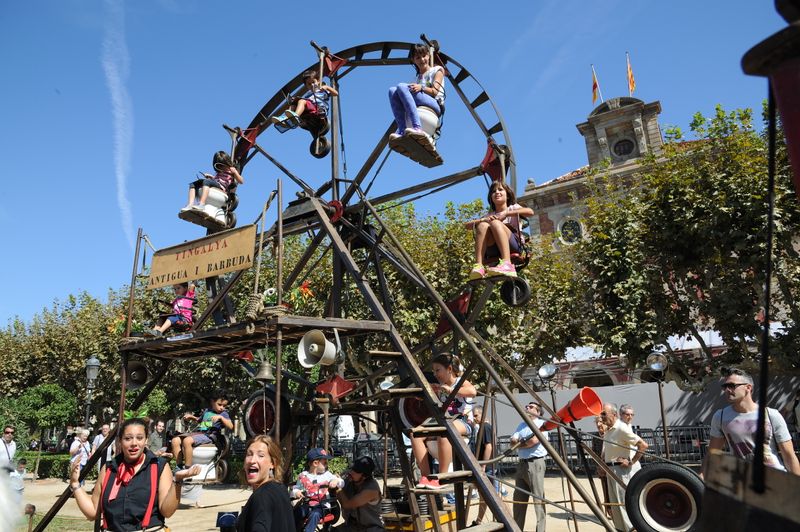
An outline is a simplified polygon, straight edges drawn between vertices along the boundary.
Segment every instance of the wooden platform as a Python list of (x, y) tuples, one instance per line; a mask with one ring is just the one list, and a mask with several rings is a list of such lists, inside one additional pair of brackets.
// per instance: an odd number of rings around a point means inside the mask
[(223, 356), (240, 351), (260, 349), (266, 344), (274, 344), (278, 326), (282, 328), (283, 343), (298, 342), (306, 332), (312, 329), (319, 329), (330, 335), (329, 340), (333, 341), (333, 328), (337, 329), (340, 337), (345, 337), (390, 331), (392, 324), (380, 321), (355, 320), (288, 315), (277, 315), (254, 321), (221, 326), (158, 338), (137, 338), (123, 339), (119, 346), (120, 351), (132, 355), (165, 359), (188, 359)]
[[(399, 514), (392, 512), (393, 513), (383, 514), (384, 523), (387, 531), (414, 531), (413, 516), (406, 514)], [(452, 531), (456, 530), (455, 526), (456, 514), (455, 510), (438, 510), (440, 525), (445, 525), (444, 530)], [(424, 522), (424, 530), (429, 530), (433, 529), (433, 523), (429, 517)]]
[(413, 160), (426, 167), (431, 168), (443, 164), (443, 159), (438, 153), (428, 137), (407, 135), (389, 140), (389, 148)]
[(800, 477), (768, 467), (765, 472), (766, 492), (759, 494), (752, 489), (752, 463), (718, 451), (712, 450), (709, 454), (700, 530), (709, 532), (719, 530), (732, 530), (750, 532), (800, 530), (800, 507), (797, 503), (797, 494), (800, 489)]

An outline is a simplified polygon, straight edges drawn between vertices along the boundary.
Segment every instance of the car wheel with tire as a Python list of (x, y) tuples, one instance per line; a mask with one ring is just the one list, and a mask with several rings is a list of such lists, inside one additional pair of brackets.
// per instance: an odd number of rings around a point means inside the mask
[(704, 486), (702, 480), (692, 471), (676, 464), (668, 463), (659, 463), (646, 466), (632, 477), (625, 492), (625, 508), (635, 529), (640, 532), (692, 532), (698, 530)]

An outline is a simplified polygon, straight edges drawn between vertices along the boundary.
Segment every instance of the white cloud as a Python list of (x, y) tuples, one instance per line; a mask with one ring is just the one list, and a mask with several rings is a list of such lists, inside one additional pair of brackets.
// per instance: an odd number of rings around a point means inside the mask
[(114, 142), (114, 170), (117, 188), (117, 201), (120, 212), (123, 229), (131, 247), (135, 247), (135, 240), (131, 206), (127, 196), (127, 177), (130, 170), (130, 163), (133, 134), (133, 114), (132, 103), (126, 87), (130, 66), (130, 59), (125, 39), (124, 22), (124, 5), (122, 0), (105, 0), (106, 9), (105, 32), (102, 49), (102, 64), (112, 103)]

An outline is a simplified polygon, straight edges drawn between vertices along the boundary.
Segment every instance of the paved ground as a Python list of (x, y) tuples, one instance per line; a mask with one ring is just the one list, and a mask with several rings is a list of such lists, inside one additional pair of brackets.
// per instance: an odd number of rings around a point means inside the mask
[[(249, 496), (249, 491), (233, 485), (206, 486), (199, 498), (197, 507), (181, 507), (168, 522), (172, 532), (216, 531), (215, 523), (218, 511), (238, 511)], [(39, 514), (45, 513), (52, 505), (66, 486), (65, 482), (59, 480), (47, 479), (34, 482), (26, 482), (24, 498), (26, 503), (35, 504)], [(58, 514), (58, 522), (47, 530), (75, 531), (92, 530), (91, 523), (84, 520), (74, 501), (71, 498)], [(548, 532), (566, 532), (575, 530), (568, 513), (551, 506), (548, 510), (547, 527)], [(552, 501), (562, 501), (568, 499), (567, 495), (562, 495), (562, 485), (560, 477), (547, 477), (545, 483), (545, 494)], [(603, 530), (599, 525), (578, 520), (579, 532), (593, 532)], [(525, 530), (535, 530), (533, 509), (529, 509)], [(576, 509), (579, 513), (591, 515), (586, 504), (576, 504)], [(473, 504), (470, 510), (469, 523), (477, 512), (477, 505)], [(582, 483), (590, 493), (587, 480), (581, 479)], [(563, 488), (565, 494), (567, 494), (566, 481)], [(27, 530), (26, 526), (17, 530)], [(507, 499), (511, 497), (510, 492)]]

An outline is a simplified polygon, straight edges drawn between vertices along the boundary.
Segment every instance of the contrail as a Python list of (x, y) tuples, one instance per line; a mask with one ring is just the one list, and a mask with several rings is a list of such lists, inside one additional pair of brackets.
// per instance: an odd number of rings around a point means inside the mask
[(124, 6), (122, 0), (105, 0), (107, 15), (103, 45), (102, 64), (112, 103), (114, 138), (114, 165), (117, 188), (117, 201), (120, 212), (123, 229), (132, 249), (136, 246), (132, 218), (131, 205), (127, 197), (127, 176), (130, 169), (130, 157), (133, 134), (133, 120), (132, 103), (125, 84), (129, 74), (130, 59), (125, 39), (124, 24)]

